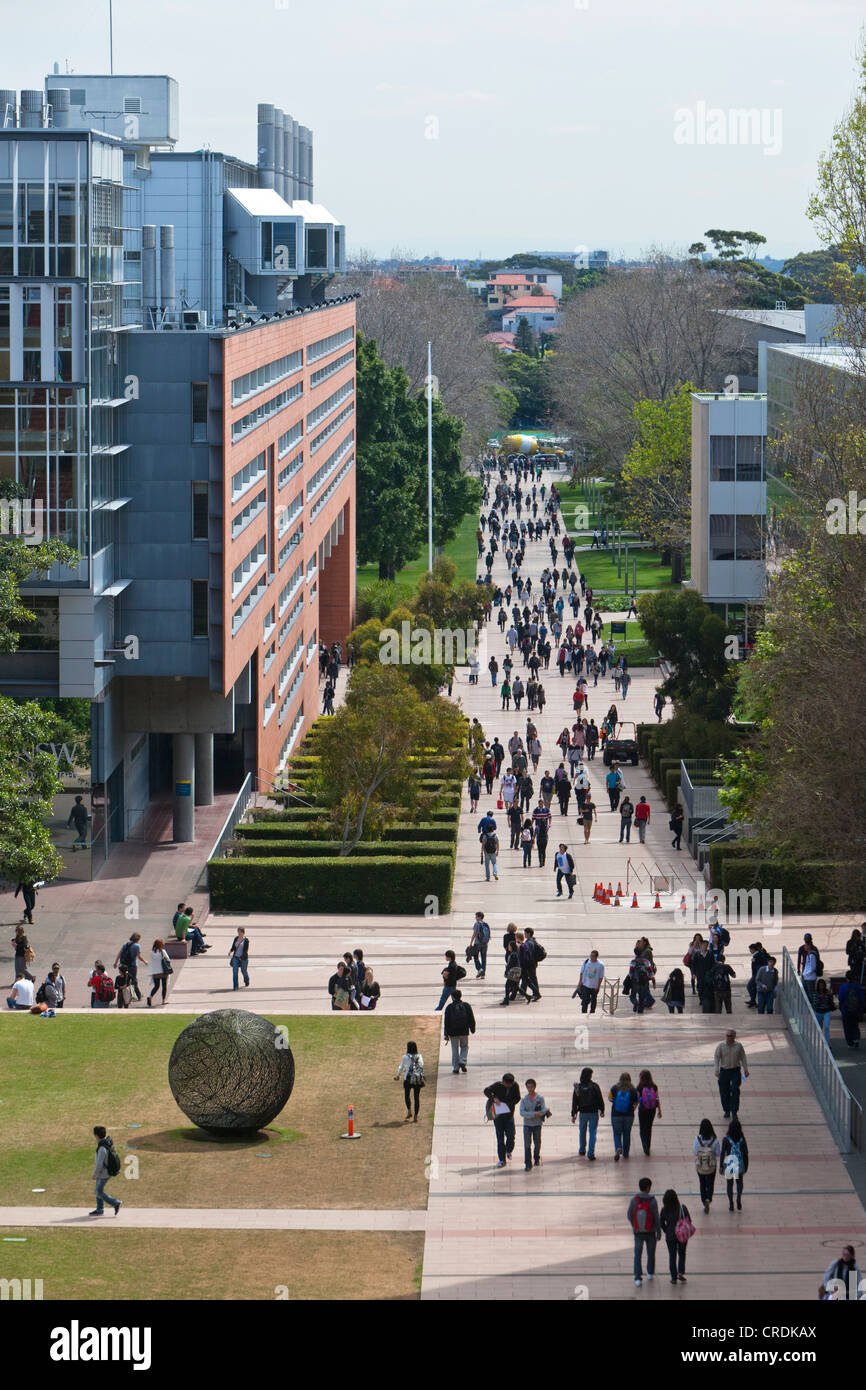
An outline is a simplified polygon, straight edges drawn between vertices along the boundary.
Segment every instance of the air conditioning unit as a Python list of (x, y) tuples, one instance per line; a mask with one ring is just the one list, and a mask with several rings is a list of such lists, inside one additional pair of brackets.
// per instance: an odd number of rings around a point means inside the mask
[(207, 321), (206, 310), (183, 310), (182, 315), (182, 325), (185, 330), (193, 330), (206, 327)]

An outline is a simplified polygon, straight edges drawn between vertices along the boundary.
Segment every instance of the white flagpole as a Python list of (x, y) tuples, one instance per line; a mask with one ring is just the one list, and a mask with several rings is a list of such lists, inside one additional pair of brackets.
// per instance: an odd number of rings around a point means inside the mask
[(428, 408), (427, 425), (428, 447), (428, 567), (432, 573), (434, 556), (433, 547), (433, 456), (432, 433), (432, 407), (433, 389), (432, 366), (432, 342), (428, 341), (428, 363), (427, 386)]

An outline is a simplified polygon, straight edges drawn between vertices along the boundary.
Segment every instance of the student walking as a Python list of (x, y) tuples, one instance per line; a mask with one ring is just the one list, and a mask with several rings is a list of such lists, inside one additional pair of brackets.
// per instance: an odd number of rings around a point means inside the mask
[(619, 807), (621, 822), (619, 838), (619, 843), (630, 843), (630, 837), (632, 820), (635, 810), (634, 804), (626, 794)]
[(739, 1119), (733, 1118), (721, 1146), (721, 1163), (726, 1181), (729, 1210), (734, 1211), (733, 1192), (736, 1183), (736, 1201), (737, 1211), (742, 1209), (743, 1178), (748, 1170), (749, 1157), (747, 1144)]
[(113, 1147), (113, 1141), (103, 1126), (95, 1126), (92, 1131), (97, 1143), (93, 1175), (95, 1186), (96, 1207), (88, 1215), (103, 1217), (105, 1202), (112, 1208), (116, 1217), (123, 1204), (121, 1200), (110, 1196), (105, 1190), (107, 1181), (119, 1174), (121, 1165), (119, 1157)]
[(516, 938), (512, 938), (511, 943), (506, 953), (505, 968), (505, 996), (500, 1002), (500, 1006), (507, 1006), (516, 999), (522, 975)]
[(629, 1159), (630, 1145), (635, 1109), (639, 1099), (638, 1093), (632, 1084), (630, 1073), (623, 1072), (617, 1083), (611, 1087), (608, 1098), (611, 1103), (611, 1119), (615, 1151), (614, 1158), (617, 1163), (621, 1157)]
[(681, 1202), (675, 1189), (668, 1189), (663, 1196), (660, 1217), (660, 1230), (666, 1241), (668, 1252), (671, 1283), (686, 1282), (685, 1270), (687, 1243), (695, 1229), (687, 1206)]
[(650, 806), (645, 795), (641, 795), (634, 811), (634, 818), (641, 845), (645, 843), (646, 830), (650, 820), (651, 810)]
[(685, 984), (682, 970), (676, 966), (671, 972), (663, 988), (661, 999), (666, 1005), (670, 1014), (676, 1013), (682, 1015), (684, 1011), (685, 999)]
[(452, 950), (446, 950), (445, 954), (446, 964), (440, 973), (443, 982), (443, 986), (439, 1001), (434, 1011), (441, 1011), (449, 999), (454, 997), (459, 979), (465, 978), (466, 972), (464, 968), (456, 964), (456, 953)]
[(581, 1000), (581, 1013), (595, 1013), (598, 994), (604, 978), (605, 970), (604, 963), (600, 960), (598, 951), (594, 948), (582, 965), (578, 985), (572, 995), (572, 999), (578, 995)]
[(825, 979), (819, 979), (817, 983), (813, 1006), (817, 1019), (822, 1029), (824, 1037), (829, 1046), (830, 1038), (830, 1024), (832, 1011), (836, 1010), (836, 1004), (831, 991)]
[(502, 1080), (484, 1089), (484, 1094), (487, 1099), (485, 1111), (486, 1116), (493, 1120), (497, 1145), (498, 1168), (503, 1168), (512, 1157), (515, 1144), (515, 1130), (514, 1111), (520, 1099), (520, 1091), (512, 1073), (508, 1072), (503, 1075)]
[(716, 1174), (720, 1158), (720, 1144), (712, 1124), (708, 1118), (703, 1118), (693, 1144), (693, 1153), (695, 1160), (695, 1167), (698, 1178), (700, 1195), (704, 1213), (708, 1214), (713, 1198)]
[(141, 956), (141, 949), (140, 945), (141, 935), (137, 932), (133, 932), (128, 940), (122, 946), (114, 962), (113, 968), (125, 967), (127, 973), (129, 986), (133, 990), (138, 1001), (142, 1000), (142, 995), (138, 985), (138, 967)]
[(662, 1115), (659, 1091), (649, 1070), (642, 1070), (639, 1075), (637, 1087), (639, 1099), (637, 1108), (640, 1138), (644, 1154), (650, 1156), (653, 1123)]
[(36, 903), (36, 888), (31, 880), (26, 881), (20, 880), (16, 886), (14, 898), (18, 898), (19, 892), (22, 896), (24, 921), (33, 925), (33, 913)]
[(736, 1118), (739, 1107), (740, 1091), (742, 1077), (748, 1078), (749, 1072), (745, 1051), (741, 1043), (737, 1041), (736, 1031), (728, 1028), (724, 1041), (718, 1044), (714, 1056), (715, 1073), (718, 1083), (720, 1097), (725, 1119)]
[(642, 1286), (642, 1258), (644, 1247), (646, 1250), (646, 1270), (648, 1281), (654, 1278), (656, 1246), (660, 1232), (660, 1219), (656, 1199), (650, 1195), (652, 1184), (650, 1179), (645, 1177), (640, 1179), (638, 1186), (638, 1193), (632, 1198), (627, 1211), (627, 1215), (634, 1235), (634, 1281), (637, 1288)]
[(245, 928), (240, 927), (232, 943), (229, 953), (232, 971), (233, 985), (234, 990), (238, 990), (238, 973), (242, 974), (245, 988), (249, 986), (248, 964), (249, 950), (249, 941), (247, 937)]
[(161, 1002), (165, 1005), (168, 975), (174, 971), (170, 960), (164, 948), (164, 941), (158, 937), (153, 943), (150, 955), (150, 973), (153, 984), (153, 988), (147, 998), (147, 1006), (151, 1007), (153, 998), (161, 988)]
[(573, 899), (576, 879), (574, 861), (566, 844), (560, 843), (555, 859), (557, 896), (562, 897), (562, 883), (564, 879), (569, 889), (568, 895), (569, 899)]
[(454, 988), (451, 1001), (445, 1009), (443, 1024), (443, 1039), (445, 1043), (451, 1042), (453, 1074), (466, 1073), (468, 1055), (469, 1035), (475, 1033), (476, 1023), (471, 1005), (464, 1001), (460, 990)]
[(773, 1014), (773, 1007), (776, 990), (778, 986), (779, 978), (775, 956), (769, 956), (764, 964), (759, 967), (755, 975), (756, 997), (757, 1010), (759, 1014)]
[(537, 1167), (540, 1163), (541, 1133), (544, 1121), (552, 1114), (547, 1108), (544, 1097), (538, 1094), (535, 1079), (529, 1078), (525, 1081), (526, 1091), (520, 1102), (519, 1111), (523, 1125), (525, 1171), (531, 1171), (533, 1164)]
[(598, 820), (596, 805), (591, 798), (589, 788), (587, 788), (587, 793), (582, 805), (580, 815), (580, 820), (582, 821), (584, 833), (584, 844), (590, 843), (591, 832), (594, 819)]
[(677, 802), (669, 822), (669, 827), (673, 833), (672, 847), (679, 851), (681, 848), (681, 840), (685, 817), (684, 810), (681, 804)]
[(476, 911), (469, 947), (476, 970), (476, 980), (485, 978), (486, 968), (487, 952), (490, 940), (490, 928), (484, 919), (483, 911)]
[[(418, 1123), (420, 1089), (425, 1085), (423, 1058), (413, 1040), (406, 1043), (406, 1051), (403, 1056), (395, 1079), (403, 1082), (406, 1111), (406, 1119)], [(414, 1096), (414, 1118), (412, 1112), (412, 1100)]]
[(839, 1006), (845, 1039), (849, 1048), (858, 1049), (860, 1044), (860, 1022), (864, 1013), (864, 990), (858, 982), (858, 970), (849, 968), (845, 981), (841, 986), (838, 993)]
[(592, 1079), (594, 1070), (588, 1066), (581, 1070), (579, 1082), (574, 1083), (571, 1112), (571, 1122), (579, 1121), (579, 1145), (578, 1156), (587, 1156), (589, 1160), (596, 1161), (595, 1149), (599, 1118), (604, 1116), (605, 1111), (604, 1100), (600, 1087)]

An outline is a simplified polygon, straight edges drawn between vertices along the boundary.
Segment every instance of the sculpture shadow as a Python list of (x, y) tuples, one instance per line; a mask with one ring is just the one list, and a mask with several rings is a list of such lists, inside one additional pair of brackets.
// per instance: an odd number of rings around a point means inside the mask
[(198, 1148), (204, 1153), (209, 1147), (220, 1151), (231, 1150), (243, 1151), (250, 1148), (260, 1148), (266, 1145), (292, 1141), (301, 1136), (298, 1132), (271, 1128), (255, 1131), (246, 1131), (223, 1135), (190, 1125), (170, 1130), (159, 1131), (135, 1141), (134, 1152), (185, 1153)]

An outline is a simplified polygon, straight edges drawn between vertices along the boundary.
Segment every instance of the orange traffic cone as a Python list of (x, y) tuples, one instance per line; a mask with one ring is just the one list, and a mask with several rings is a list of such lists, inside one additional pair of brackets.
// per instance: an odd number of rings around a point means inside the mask
[(616, 896), (622, 896), (622, 892), (621, 881), (618, 881), (617, 889), (616, 892)]
[(594, 885), (593, 900), (598, 901), (599, 897), (599, 885), (597, 880)]
[(657, 890), (655, 896), (655, 901), (653, 905), (653, 909), (660, 909), (661, 907), (660, 898)]
[(635, 891), (633, 895), (633, 900), (631, 904), (631, 908), (638, 908), (639, 904), (638, 903), (638, 899)]
[(684, 892), (681, 897), (679, 908), (679, 912), (687, 912), (687, 907), (685, 895)]
[(613, 896), (612, 884), (609, 882), (608, 886), (606, 891), (609, 898), (612, 898)]
[(603, 896), (601, 901), (605, 905), (610, 905), (611, 901), (611, 897), (609, 888), (603, 892)]
[(618, 891), (613, 901), (613, 906), (617, 908), (621, 906), (621, 895)]

